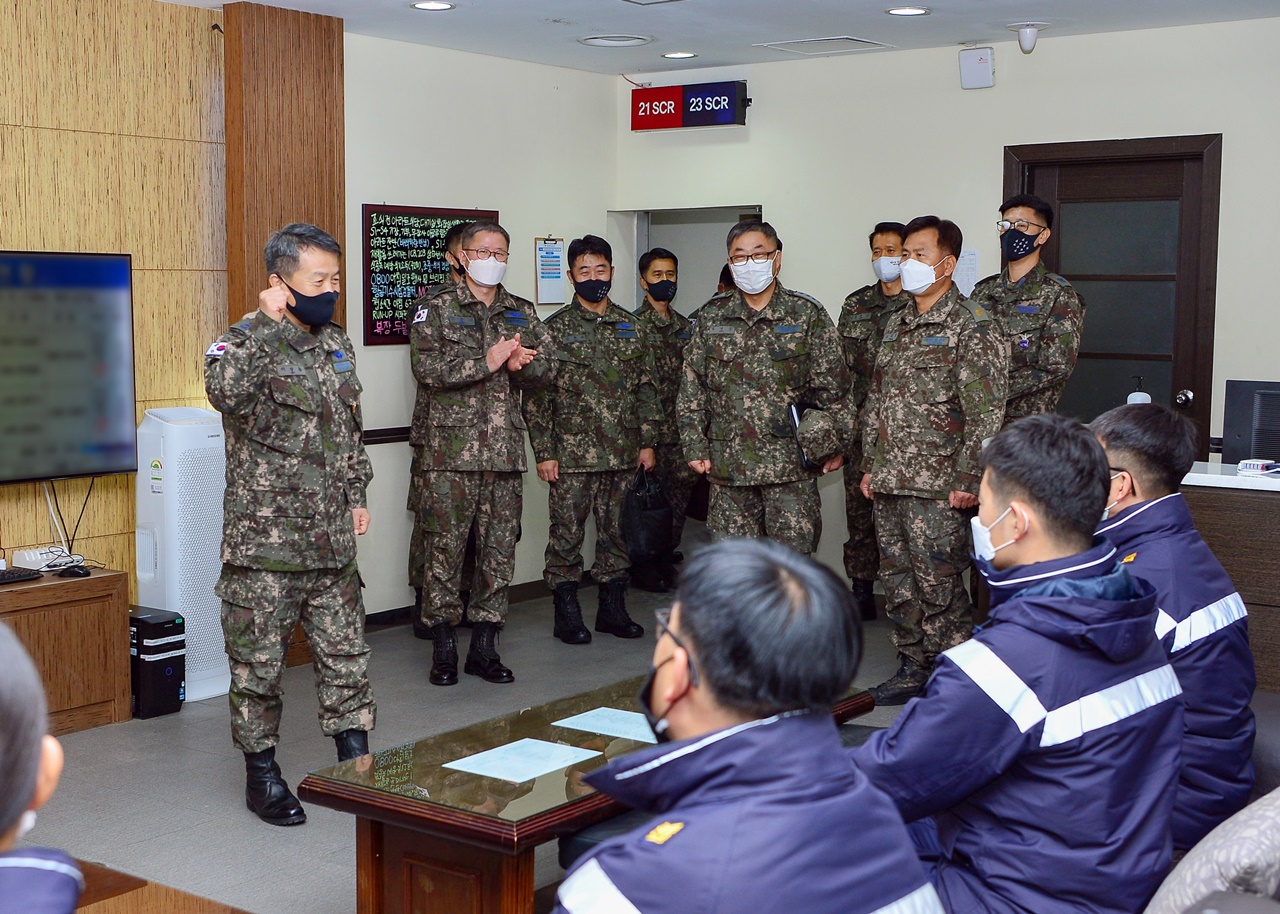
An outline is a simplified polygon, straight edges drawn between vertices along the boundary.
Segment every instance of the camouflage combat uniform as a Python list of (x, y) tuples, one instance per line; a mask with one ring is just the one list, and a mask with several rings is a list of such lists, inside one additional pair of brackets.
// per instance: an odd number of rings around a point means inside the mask
[(981, 281), (974, 289), (971, 301), (991, 312), (1008, 342), (1010, 370), (1005, 419), (1006, 425), (1027, 415), (1054, 412), (1075, 366), (1083, 332), (1085, 302), (1066, 279), (1049, 271), (1039, 262), (1019, 283), (1010, 286), (1008, 268)]
[(875, 580), (879, 567), (879, 552), (875, 534), (873, 502), (864, 497), (860, 489), (863, 459), (860, 415), (870, 388), (876, 357), (885, 328), (890, 318), (901, 308), (914, 305), (914, 300), (904, 291), (890, 298), (885, 295), (880, 283), (876, 282), (852, 293), (845, 299), (837, 326), (851, 380), (842, 415), (848, 440), (845, 452), (846, 460), (844, 468), (845, 500), (848, 537), (843, 553), (845, 572), (852, 579)]
[(660, 408), (653, 378), (653, 355), (646, 335), (630, 314), (609, 300), (604, 315), (596, 315), (575, 300), (546, 320), (554, 338), (558, 366), (555, 386), (527, 393), (523, 404), (536, 461), (559, 461), (559, 480), (549, 486), (550, 527), (544, 576), (549, 587), (581, 581), (583, 564), (581, 552), (587, 515), (594, 513), (597, 536), (592, 575), (599, 584), (625, 580), (630, 562), (622, 534), (620, 512), (625, 485), (633, 478), (640, 448), (653, 447)]
[(899, 654), (926, 668), (939, 653), (967, 639), (973, 627), (972, 605), (961, 577), (970, 564), (970, 512), (950, 508), (948, 498), (951, 490), (977, 494), (981, 476), (981, 445), (1001, 427), (1008, 374), (1006, 349), (999, 329), (985, 310), (961, 298), (954, 286), (924, 314), (912, 306), (898, 311), (886, 326), (864, 414), (864, 471), (869, 471), (881, 557), (880, 580), (885, 589), (887, 613), (896, 626), (892, 637)]
[(282, 700), (281, 678), (290, 634), (300, 620), (313, 654), (323, 734), (374, 728), (376, 708), (366, 672), (368, 658), (352, 510), (366, 506), (365, 491), (373, 472), (361, 439), (360, 384), (355, 371), (351, 341), (337, 324), (329, 324), (314, 334), (285, 320), (278, 322), (259, 312), (235, 324), (205, 354), (205, 385), (210, 402), (222, 413), (227, 455), (221, 576), (215, 590), (222, 600), (222, 621), (232, 677), (229, 696), (234, 744), (245, 753), (260, 752), (277, 744)]
[[(425, 559), (423, 540), (424, 534), (421, 518), (421, 493), (425, 484), (422, 474), (426, 468), (425, 442), (430, 400), (430, 390), (417, 383), (409, 437), (412, 454), (406, 508), (413, 515), (413, 522), (408, 559), (408, 582), (411, 587), (421, 587), (424, 579)], [(415, 302), (411, 313), (416, 313), (426, 299), (453, 285), (449, 282), (431, 286), (422, 297)], [(409, 346), (410, 357), (412, 361), (412, 346)]]
[(657, 424), (655, 453), (656, 457), (655, 472), (665, 491), (673, 509), (672, 549), (678, 548), (683, 532), (687, 505), (698, 476), (689, 466), (680, 443), (680, 436), (676, 416), (676, 405), (683, 372), (683, 352), (691, 337), (693, 323), (668, 305), (670, 318), (664, 319), (647, 299), (635, 313), (637, 323), (647, 334), (653, 345), (655, 381), (661, 406), (661, 421)]
[[(720, 536), (770, 537), (808, 555), (815, 550), (821, 533), (820, 503), (816, 483), (817, 472), (803, 468), (788, 411), (791, 404), (804, 403), (824, 410), (844, 398), (849, 381), (835, 328), (823, 306), (811, 297), (786, 289), (777, 281), (768, 304), (758, 312), (749, 306), (738, 289), (715, 296), (703, 308), (685, 352), (685, 372), (676, 408), (684, 452), (689, 460), (710, 459), (711, 491), (707, 525)], [(835, 428), (836, 417), (820, 412), (819, 421)]]
[[(477, 300), (465, 282), (419, 301), (410, 327), (411, 365), (417, 383), (430, 392), (424, 442), (420, 508), (424, 533), (423, 619), (428, 625), (460, 622), (463, 557), (468, 534), (475, 525), (476, 557), (468, 614), (473, 621), (504, 624), (522, 508), (523, 474), (526, 469), (524, 422), (520, 409), (519, 390), (549, 384), (555, 369), (550, 336), (530, 303), (499, 286), (491, 307)], [(533, 361), (517, 372), (488, 370), (485, 354), (502, 338), (511, 339), (518, 332), (522, 345), (539, 351)]]

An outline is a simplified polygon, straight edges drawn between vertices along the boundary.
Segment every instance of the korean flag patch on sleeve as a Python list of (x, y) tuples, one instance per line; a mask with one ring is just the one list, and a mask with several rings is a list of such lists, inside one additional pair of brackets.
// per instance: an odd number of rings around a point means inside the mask
[(205, 357), (210, 358), (220, 358), (224, 353), (227, 347), (227, 343), (222, 340), (217, 340), (205, 351)]
[(413, 323), (417, 323), (425, 321), (428, 317), (429, 309), (426, 307), (421, 307), (416, 312), (413, 319)]

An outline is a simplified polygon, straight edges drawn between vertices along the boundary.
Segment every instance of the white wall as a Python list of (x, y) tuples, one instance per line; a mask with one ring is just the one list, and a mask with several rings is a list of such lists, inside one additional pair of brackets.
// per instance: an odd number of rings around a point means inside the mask
[[(360, 203), (381, 202), (497, 208), (514, 236), (511, 290), (532, 295), (532, 237), (609, 231), (606, 210), (643, 211), (758, 203), (787, 243), (783, 282), (821, 298), (834, 313), (847, 292), (872, 280), (864, 240), (872, 223), (932, 212), (953, 219), (966, 231), (966, 246), (979, 249), (984, 276), (999, 267), (994, 221), (1001, 196), (1004, 145), (1208, 133), (1224, 136), (1212, 432), (1219, 434), (1226, 378), (1280, 378), (1280, 322), (1263, 290), (1273, 273), (1270, 222), (1280, 203), (1280, 169), (1274, 165), (1280, 130), (1274, 110), (1280, 94), (1280, 18), (1216, 25), (1075, 37), (1042, 36), (1033, 55), (1023, 56), (1012, 40), (996, 45), (997, 87), (967, 92), (959, 88), (956, 49), (890, 52), (671, 74), (668, 84), (746, 78), (753, 101), (747, 127), (632, 135), (628, 117), (630, 87), (625, 80), (347, 35), (348, 290), (353, 302), (359, 290)], [(360, 352), (369, 427), (407, 424), (412, 393), (403, 347)], [(546, 531), (545, 486), (530, 477), (515, 581), (538, 579)], [(840, 487), (832, 478), (823, 482), (825, 536), (819, 556), (837, 568), (844, 534)], [(374, 510), (407, 519), (398, 489)], [(444, 126), (441, 111), (467, 124), (466, 130)], [(379, 538), (364, 548), (402, 549)]]
[[(1280, 205), (1280, 168), (1276, 167), (1280, 122), (1273, 113), (1280, 94), (1280, 18), (1206, 26), (1057, 38), (1046, 32), (1031, 56), (1022, 55), (1012, 40), (995, 46), (996, 86), (990, 90), (960, 90), (956, 48), (879, 53), (677, 74), (664, 84), (746, 78), (752, 102), (746, 128), (631, 134), (628, 119), (630, 86), (618, 80), (618, 208), (635, 210), (728, 205), (747, 199), (758, 202), (787, 245), (782, 281), (815, 295), (835, 313), (846, 293), (872, 280), (865, 245), (866, 232), (876, 221), (933, 213), (955, 220), (966, 233), (966, 246), (979, 249), (984, 276), (999, 268), (995, 221), (1002, 196), (1002, 147), (1018, 144), (1215, 133), (1224, 134), (1212, 431), (1219, 435), (1226, 378), (1280, 378), (1280, 327), (1273, 304), (1257, 285), (1269, 286), (1274, 258), (1268, 225)], [(843, 525), (839, 486), (823, 483), (825, 530), (819, 558), (839, 568)]]
[[(349, 34), (345, 35), (347, 227), (345, 285), (361, 378), (366, 390), (363, 402), (366, 429), (409, 425), (414, 393), (406, 346), (362, 347), (357, 316), (363, 310), (361, 203), (496, 209), (513, 240), (506, 287), (531, 301), (534, 294), (533, 238), (550, 233), (570, 238), (589, 232), (603, 233), (614, 190), (616, 170), (615, 78)], [(410, 515), (406, 511), (408, 444), (373, 445), (376, 477), (369, 496), (374, 525), (361, 542), (360, 560), (366, 581), (366, 610), (376, 612), (412, 603), (405, 570)], [(522, 539), (517, 552), (516, 582), (540, 579), (547, 531), (547, 486), (528, 473)]]

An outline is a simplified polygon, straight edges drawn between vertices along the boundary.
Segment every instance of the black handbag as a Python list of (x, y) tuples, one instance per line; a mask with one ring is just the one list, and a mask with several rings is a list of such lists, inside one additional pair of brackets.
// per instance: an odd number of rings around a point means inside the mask
[(621, 522), (624, 541), (633, 563), (665, 557), (672, 549), (673, 510), (670, 501), (658, 480), (643, 468), (639, 467), (623, 498)]

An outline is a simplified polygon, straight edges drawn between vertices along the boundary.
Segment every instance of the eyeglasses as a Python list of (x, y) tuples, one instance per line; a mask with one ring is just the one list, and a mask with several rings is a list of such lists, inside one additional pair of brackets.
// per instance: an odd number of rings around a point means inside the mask
[[(1005, 220), (996, 221), (997, 228), (1001, 235), (1011, 228), (1016, 230), (1025, 234), (1037, 234), (1048, 227), (1024, 220), (1011, 221)], [(1032, 228), (1039, 230), (1033, 233), (1028, 230)]]
[(732, 255), (728, 259), (731, 264), (736, 265), (744, 265), (749, 260), (755, 263), (762, 264), (771, 261), (778, 252), (776, 248), (773, 252), (757, 252), (749, 255), (745, 254)]
[(671, 609), (655, 610), (656, 632), (655, 643), (665, 636), (669, 636), (677, 647), (683, 648), (689, 657), (690, 681), (693, 686), (699, 685), (697, 669), (692, 660), (692, 655), (687, 646), (670, 628), (670, 619)]
[(502, 263), (508, 262), (509, 252), (505, 251), (492, 251), (486, 248), (479, 249), (463, 249), (469, 254), (474, 255), (474, 259), (481, 260), (488, 260), (491, 256)]

